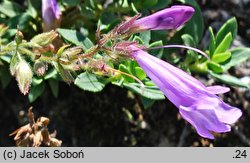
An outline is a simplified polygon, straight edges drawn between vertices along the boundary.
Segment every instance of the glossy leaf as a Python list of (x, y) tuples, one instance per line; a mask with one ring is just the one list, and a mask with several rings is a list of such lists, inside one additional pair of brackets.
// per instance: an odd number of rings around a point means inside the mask
[[(119, 66), (119, 70), (127, 74), (131, 74), (131, 73), (127, 67), (128, 66), (123, 65), (125, 64), (120, 64)], [(135, 82), (135, 79), (132, 78), (124, 74), (122, 74), (122, 77), (126, 80), (124, 81), (131, 82)]]
[(209, 28), (210, 38), (209, 50), (209, 54), (210, 58), (212, 58), (215, 50), (216, 48), (216, 42), (213, 30), (210, 26)]
[(137, 77), (141, 80), (143, 80), (148, 76), (146, 74), (141, 67), (135, 67), (135, 71), (136, 77)]
[(221, 42), (218, 42), (218, 40), (215, 41), (220, 44), (216, 47), (214, 54), (221, 53), (225, 52), (228, 48), (229, 50), (230, 45), (231, 45), (233, 38), (232, 39), (232, 34), (230, 33), (229, 32)]
[(234, 17), (230, 19), (225, 23), (224, 24), (217, 33), (216, 38), (216, 42), (217, 44), (216, 43), (217, 47), (222, 41), (227, 34), (230, 33), (232, 34), (232, 39), (234, 39), (236, 37), (238, 28), (237, 21), (235, 17)]
[(211, 61), (207, 63), (208, 68), (214, 72), (215, 73), (222, 73), (224, 71), (221, 65), (218, 64), (212, 61)]
[(212, 61), (217, 62), (215, 63), (220, 63), (224, 62), (230, 58), (231, 56), (231, 52), (229, 51), (226, 52), (213, 54), (215, 55), (213, 56)]

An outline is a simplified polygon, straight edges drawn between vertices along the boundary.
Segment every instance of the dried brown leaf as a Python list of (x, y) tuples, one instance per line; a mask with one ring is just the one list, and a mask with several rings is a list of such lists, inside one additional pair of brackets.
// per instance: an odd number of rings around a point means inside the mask
[(43, 142), (44, 144), (48, 146), (50, 145), (50, 136), (48, 131), (47, 128), (45, 128), (42, 130)]
[(51, 138), (50, 141), (50, 147), (60, 147), (62, 143), (62, 141), (55, 138)]
[(39, 131), (34, 135), (33, 142), (33, 146), (35, 147), (39, 147), (41, 144), (43, 140), (42, 133), (43, 132)]
[(49, 118), (45, 117), (39, 117), (37, 121), (38, 124), (38, 122), (42, 123), (43, 126), (47, 126), (48, 125), (50, 121)]

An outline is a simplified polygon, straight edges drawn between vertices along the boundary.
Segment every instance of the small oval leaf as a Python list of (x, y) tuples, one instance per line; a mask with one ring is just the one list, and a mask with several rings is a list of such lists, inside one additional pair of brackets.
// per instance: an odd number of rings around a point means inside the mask
[(228, 33), (225, 37), (219, 44), (215, 50), (214, 54), (221, 53), (222, 53), (228, 50), (231, 44), (232, 40), (233, 40), (232, 35), (231, 33)]
[(215, 63), (220, 63), (224, 62), (230, 58), (231, 56), (231, 52), (228, 51), (223, 53), (218, 53), (213, 56), (212, 61), (217, 62)]
[(89, 72), (83, 72), (85, 73), (81, 73), (76, 79), (74, 83), (75, 85), (84, 90), (94, 92), (98, 92), (102, 90), (105, 86), (105, 82), (101, 81), (103, 80), (98, 79), (96, 75), (88, 73)]
[(135, 71), (136, 75), (140, 80), (144, 80), (147, 76), (146, 74), (141, 67), (135, 67)]
[(211, 61), (207, 63), (208, 68), (214, 72), (215, 73), (222, 73), (224, 71), (221, 65), (218, 64), (214, 62)]

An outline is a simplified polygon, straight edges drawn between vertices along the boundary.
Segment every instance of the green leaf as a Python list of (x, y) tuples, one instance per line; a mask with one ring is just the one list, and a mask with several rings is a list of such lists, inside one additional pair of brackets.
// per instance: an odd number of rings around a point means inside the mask
[(68, 6), (78, 6), (76, 5), (80, 4), (81, 0), (63, 0), (63, 3)]
[(88, 73), (89, 72), (86, 72), (82, 73), (77, 77), (75, 81), (75, 85), (84, 90), (94, 92), (98, 92), (102, 91), (105, 86), (106, 83), (102, 80), (97, 77), (96, 75)]
[(141, 32), (139, 35), (139, 36), (143, 41), (144, 45), (148, 46), (151, 39), (151, 31), (149, 30), (147, 31)]
[(60, 35), (65, 39), (74, 44), (81, 47), (85, 50), (86, 50), (92, 47), (93, 45), (92, 41), (87, 37), (85, 36), (81, 33), (75, 30), (66, 29), (58, 28), (57, 30)]
[(187, 34), (183, 34), (181, 37), (185, 45), (189, 46), (194, 47), (197, 45), (194, 39), (191, 35)]
[(213, 30), (210, 26), (209, 28), (210, 38), (209, 50), (209, 54), (210, 58), (212, 58), (215, 50), (216, 48), (216, 42)]
[(193, 36), (194, 39), (196, 43), (199, 43), (203, 35), (204, 29), (204, 22), (201, 10), (199, 6), (195, 0), (177, 0), (185, 4), (191, 5), (195, 8), (195, 12), (193, 16), (192, 15), (192, 19), (187, 22), (189, 23), (186, 23), (185, 28), (182, 29), (182, 32), (184, 32), (184, 34), (188, 34), (192, 36)]
[(141, 67), (135, 67), (135, 71), (136, 77), (138, 77), (141, 81), (145, 79), (147, 76), (146, 74)]
[[(125, 73), (130, 74), (131, 74), (131, 73), (127, 67), (128, 66), (123, 65), (125, 64), (120, 64), (119, 66), (119, 70)], [(126, 75), (122, 74), (122, 76), (125, 80), (126, 81), (131, 83), (135, 82), (135, 79), (132, 78)]]
[(154, 100), (160, 100), (165, 99), (165, 97), (163, 93), (155, 86), (145, 86), (145, 88), (141, 88), (141, 85), (137, 83), (123, 83), (123, 84), (125, 87), (133, 92), (134, 92), (144, 97)]
[(151, 7), (150, 8), (150, 9), (157, 10), (166, 8), (168, 5), (172, 3), (172, 0), (158, 0), (157, 4)]
[(49, 85), (51, 89), (52, 93), (54, 96), (54, 97), (58, 97), (59, 88), (59, 84), (58, 80), (53, 79), (49, 79), (49, 81), (48, 79)]
[(32, 27), (31, 28), (31, 23), (30, 23), (32, 20), (33, 19), (31, 15), (27, 13), (24, 13), (20, 14), (14, 17), (11, 17), (8, 21), (7, 25), (11, 28), (15, 28), (13, 29), (17, 28), (18, 25), (18, 29), (23, 32), (32, 32), (34, 31)]
[(32, 78), (32, 85), (35, 86), (39, 85), (43, 82), (43, 78), (37, 77), (36, 76)]
[(45, 84), (43, 81), (41, 84), (33, 86), (35, 85), (32, 84), (28, 97), (28, 98), (31, 103), (35, 101), (39, 96), (41, 96), (45, 89)]
[(228, 48), (229, 49), (230, 46), (233, 39), (232, 36), (231, 32), (230, 34), (229, 32), (221, 42), (219, 42), (216, 40), (217, 43), (219, 43), (219, 44), (216, 49), (214, 53), (214, 54), (221, 53), (225, 52)]
[(237, 25), (237, 21), (235, 17), (234, 17), (230, 19), (225, 23), (224, 24), (217, 33), (216, 38), (216, 42), (217, 44), (216, 43), (217, 47), (219, 43), (220, 44), (226, 35), (231, 32), (232, 36), (232, 40), (233, 39), (236, 37), (238, 28)]
[(65, 45), (61, 47), (60, 47), (58, 51), (57, 52), (57, 58), (60, 58), (65, 49), (69, 47), (71, 45)]
[(231, 59), (229, 60), (225, 63), (224, 62), (222, 66), (224, 70), (228, 70), (228, 69), (245, 61), (249, 58), (250, 58), (250, 48), (235, 48), (231, 50)]
[(150, 99), (143, 97), (140, 98), (142, 103), (144, 107), (144, 109), (149, 109), (151, 106), (152, 108), (152, 106), (155, 102), (155, 100)]
[[(159, 57), (157, 58), (162, 58), (164, 50), (165, 49), (161, 48), (159, 49), (152, 50), (151, 49), (150, 54), (154, 54), (152, 55)], [(152, 43), (148, 46), (149, 48), (154, 47), (163, 46), (163, 41), (161, 40), (157, 41), (156, 41)]]
[(162, 9), (166, 7), (171, 3), (171, 0), (147, 0), (139, 1), (131, 0), (127, 0), (128, 2), (132, 7), (133, 4), (135, 8), (136, 6), (136, 9), (140, 10), (151, 9), (157, 10)]
[(73, 81), (74, 81), (74, 78), (69, 70), (64, 69), (64, 68), (61, 64), (54, 62), (53, 63), (53, 64), (56, 69), (59, 73), (63, 80), (69, 84)]
[(218, 64), (212, 61), (209, 61), (207, 64), (208, 68), (214, 72), (216, 73), (220, 73), (224, 72), (224, 71), (221, 65)]
[(144, 0), (142, 4), (140, 1), (136, 1), (139, 2), (140, 5), (147, 8), (153, 6), (157, 4), (158, 0)]
[(125, 64), (129, 66), (127, 66), (129, 70), (130, 73), (131, 71), (131, 74), (136, 75), (135, 68), (139, 66), (137, 62), (133, 60), (129, 60), (131, 61), (126, 61), (126, 63)]
[(27, 13), (33, 17), (34, 18), (36, 18), (38, 14), (38, 13), (34, 6), (33, 5), (32, 1), (30, 0), (28, 0), (28, 6)]
[(17, 3), (6, 0), (4, 0), (4, 1), (0, 3), (0, 12), (4, 14), (9, 17), (12, 17), (16, 16), (21, 13), (22, 9), (21, 11), (21, 6), (18, 4)]
[(49, 70), (44, 77), (45, 80), (52, 79), (50, 78), (55, 79), (57, 78), (57, 74), (58, 74), (56, 70), (57, 69), (49, 69)]
[(144, 44), (144, 41), (138, 36), (134, 36), (133, 41), (135, 41), (139, 43), (140, 44)]
[(231, 52), (229, 51), (226, 52), (213, 54), (215, 55), (213, 56), (212, 61), (217, 62), (215, 63), (220, 63), (224, 62), (230, 58), (231, 56)]
[[(185, 63), (189, 64), (193, 64), (194, 61), (195, 63), (198, 59), (198, 55), (197, 52), (190, 50), (188, 50), (187, 53), (185, 60)], [(181, 37), (185, 45), (193, 47), (196, 47), (196, 43), (192, 36), (191, 36), (188, 34), (183, 34)]]
[(209, 72), (211, 75), (212, 76), (216, 79), (222, 82), (231, 86), (235, 86), (239, 87), (250, 88), (250, 85), (247, 84), (243, 82), (239, 79), (233, 76), (226, 74), (216, 74), (210, 71)]

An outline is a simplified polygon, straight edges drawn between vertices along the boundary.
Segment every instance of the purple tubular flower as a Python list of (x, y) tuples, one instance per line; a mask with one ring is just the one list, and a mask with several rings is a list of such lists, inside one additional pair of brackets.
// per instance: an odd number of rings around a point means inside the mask
[(233, 107), (223, 102), (216, 94), (224, 93), (229, 91), (229, 88), (220, 86), (214, 86), (206, 87), (199, 81), (182, 70), (173, 66), (172, 65), (157, 58), (138, 48), (134, 46), (131, 46), (131, 49), (135, 50), (132, 54), (132, 56), (138, 63), (145, 72), (151, 79), (159, 88), (172, 103), (178, 108), (180, 113), (182, 117), (194, 126), (200, 136), (207, 138), (214, 139), (214, 136), (210, 133), (213, 132), (220, 133), (227, 132), (231, 130), (230, 124), (234, 123), (239, 119), (242, 114), (241, 110), (235, 107)]
[(195, 11), (192, 7), (188, 6), (175, 5), (170, 8), (164, 9), (149, 16), (144, 17), (135, 21), (131, 27), (132, 28), (139, 30), (158, 30), (175, 29), (177, 28), (188, 21), (192, 16)]
[(59, 26), (61, 17), (61, 12), (58, 4), (56, 0), (42, 0), (42, 15), (44, 23), (44, 31), (48, 31), (57, 28)]

